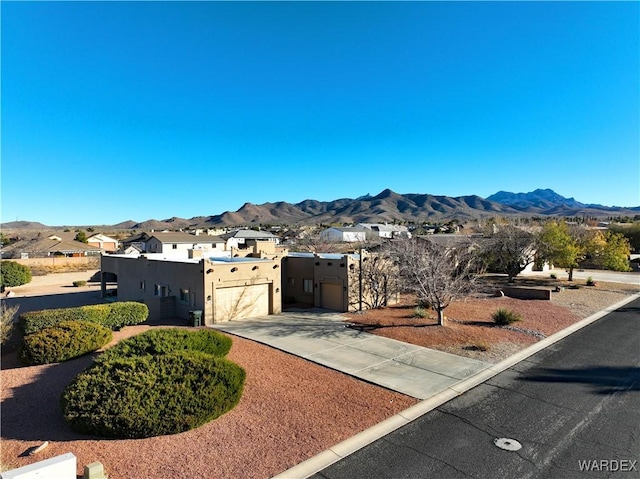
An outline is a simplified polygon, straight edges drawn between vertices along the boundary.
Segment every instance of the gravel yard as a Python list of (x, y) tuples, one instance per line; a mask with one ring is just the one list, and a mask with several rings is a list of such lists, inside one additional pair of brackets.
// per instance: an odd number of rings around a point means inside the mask
[[(110, 479), (161, 478), (268, 478), (414, 404), (417, 400), (364, 382), (304, 360), (250, 341), (233, 337), (234, 344), (228, 357), (246, 369), (247, 380), (240, 404), (232, 411), (197, 429), (176, 435), (136, 440), (107, 440), (79, 435), (68, 428), (62, 419), (58, 402), (64, 386), (93, 361), (90, 356), (55, 365), (21, 367), (12, 348), (2, 348), (2, 467), (13, 468), (68, 452), (78, 456), (78, 474), (82, 474), (83, 465), (96, 461), (102, 462)], [(552, 301), (524, 301), (507, 298), (479, 298), (454, 304), (445, 311), (450, 323), (444, 328), (431, 326), (433, 320), (412, 319), (412, 306), (389, 308), (349, 317), (371, 332), (489, 361), (497, 361), (538, 339), (531, 331), (548, 335), (631, 294), (634, 288), (598, 284), (598, 288), (567, 289), (554, 295)], [(60, 278), (49, 278), (50, 284), (15, 287), (15, 302), (24, 294), (31, 308), (47, 308), (47, 295), (59, 295), (77, 291), (69, 287), (75, 276)], [(499, 306), (519, 311), (525, 319), (515, 325), (530, 332), (513, 331), (491, 326), (490, 314)], [(125, 328), (114, 335), (114, 342), (126, 337), (156, 326), (141, 325)], [(36, 456), (23, 456), (23, 452), (48, 440), (50, 445)]]

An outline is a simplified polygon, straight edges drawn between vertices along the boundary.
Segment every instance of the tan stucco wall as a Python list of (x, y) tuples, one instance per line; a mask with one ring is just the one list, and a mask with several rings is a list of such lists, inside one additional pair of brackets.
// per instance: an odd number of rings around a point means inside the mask
[[(276, 314), (282, 312), (281, 289), (281, 270), (280, 259), (272, 260), (259, 259), (231, 262), (218, 262), (205, 259), (190, 262), (152, 259), (142, 255), (138, 257), (112, 256), (102, 256), (102, 274), (113, 273), (117, 275), (119, 301), (141, 301), (149, 306), (151, 319), (160, 317), (159, 300), (156, 294), (156, 285), (166, 288), (167, 296), (175, 296), (176, 318), (189, 319), (189, 310), (203, 310), (205, 324), (211, 324), (220, 320), (216, 307), (216, 290), (221, 288), (248, 286), (267, 283), (269, 292), (269, 314)], [(182, 301), (180, 297), (181, 289), (189, 292), (187, 301)], [(144, 291), (140, 285), (144, 281)]]

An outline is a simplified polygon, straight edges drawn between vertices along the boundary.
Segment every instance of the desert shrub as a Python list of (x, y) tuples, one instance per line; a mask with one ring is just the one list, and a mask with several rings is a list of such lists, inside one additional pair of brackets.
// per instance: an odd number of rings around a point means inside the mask
[(31, 270), (26, 266), (13, 261), (0, 261), (0, 281), (2, 286), (7, 287), (13, 287), (23, 285), (29, 283), (32, 278)]
[(82, 321), (66, 321), (26, 336), (23, 339), (23, 346), (21, 352), (21, 359), (27, 364), (45, 364), (66, 361), (96, 350), (108, 343), (112, 338), (111, 330), (100, 325)]
[(62, 406), (65, 419), (73, 429), (82, 433), (117, 438), (142, 438), (183, 432), (197, 427), (218, 417), (236, 406), (241, 396), (246, 372), (239, 366), (225, 359), (195, 351), (182, 351), (174, 353), (117, 358), (97, 363), (79, 375), (64, 391), (62, 397)]
[(473, 351), (487, 352), (490, 348), (490, 344), (482, 340), (478, 340), (473, 343), (469, 345), (464, 347), (463, 349)]
[(551, 273), (550, 276), (551, 279), (557, 279), (557, 275), (555, 273)]
[(122, 341), (108, 350), (98, 358), (98, 361), (107, 361), (117, 358), (150, 355), (166, 354), (183, 351), (196, 351), (220, 357), (225, 356), (230, 350), (232, 343), (232, 339), (212, 329), (201, 329), (194, 331), (174, 328), (160, 329), (150, 330)]
[(114, 303), (110, 303), (110, 308), (105, 325), (114, 329), (119, 329), (125, 326), (135, 325), (143, 322), (148, 318), (149, 312), (147, 305), (137, 302), (116, 302)]
[(502, 326), (509, 325), (515, 322), (523, 320), (520, 314), (512, 310), (500, 308), (492, 315), (492, 318), (497, 325)]
[(4, 345), (11, 335), (13, 329), (14, 323), (14, 318), (18, 308), (17, 306), (7, 307), (4, 303), (0, 303), (0, 344)]
[(415, 318), (419, 318), (423, 319), (429, 317), (429, 313), (428, 310), (423, 307), (419, 306), (418, 307), (414, 308), (413, 317)]
[(586, 281), (586, 286), (595, 286), (596, 284), (592, 277), (590, 276), (589, 276)]
[(87, 282), (88, 281), (83, 280), (79, 280), (77, 281), (73, 281), (73, 286), (75, 287), (79, 287), (86, 286)]
[(32, 334), (42, 329), (53, 326), (64, 321), (85, 321), (102, 325), (111, 329), (116, 330), (128, 325), (138, 324), (145, 321), (148, 316), (148, 308), (145, 304), (133, 302), (121, 302), (117, 303), (84, 306), (75, 308), (63, 308), (35, 311), (24, 313), (19, 317), (19, 322), (25, 334)]

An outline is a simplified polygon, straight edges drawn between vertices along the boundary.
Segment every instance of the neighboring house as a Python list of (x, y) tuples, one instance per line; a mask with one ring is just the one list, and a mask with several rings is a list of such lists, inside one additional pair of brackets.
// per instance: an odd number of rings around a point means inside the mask
[(71, 240), (67, 241), (60, 240), (58, 236), (53, 238), (24, 240), (8, 245), (5, 249), (3, 257), (8, 258), (8, 257), (20, 259), (51, 257), (59, 256), (72, 257), (98, 256), (101, 252), (100, 248), (76, 241)]
[(220, 235), (220, 237), (226, 241), (226, 248), (224, 249), (231, 250), (232, 248), (239, 249), (244, 249), (253, 247), (258, 241), (263, 241), (271, 242), (277, 245), (280, 241), (279, 237), (267, 231), (258, 231), (247, 229), (239, 229)]
[(320, 232), (320, 237), (322, 240), (334, 242), (364, 242), (367, 238), (367, 229), (360, 227), (331, 227)]
[(95, 234), (87, 239), (87, 244), (100, 248), (104, 252), (109, 252), (109, 253), (117, 251), (119, 247), (119, 240), (115, 239), (102, 234)]
[(204, 235), (193, 235), (186, 233), (153, 233), (146, 242), (146, 251), (150, 253), (161, 253), (165, 255), (181, 255), (189, 250), (200, 250), (207, 252), (214, 250), (224, 250), (224, 242), (220, 237)]
[[(383, 288), (384, 285), (375, 285), (367, 284), (367, 280), (358, 274), (361, 265), (359, 254), (333, 254), (299, 253), (292, 252), (282, 259), (283, 270), (282, 275), (283, 303), (288, 304), (295, 303), (312, 307), (318, 307), (342, 312), (353, 311), (361, 309), (359, 292), (362, 291), (363, 299), (363, 304), (368, 303), (374, 288), (378, 287), (379, 291), (392, 291), (394, 288)], [(398, 302), (397, 294), (388, 293), (385, 299), (385, 304), (394, 304)], [(376, 256), (363, 252), (362, 261), (373, 261)], [(366, 305), (361, 307), (366, 310)], [(362, 289), (359, 288), (362, 281)]]
[(117, 297), (119, 301), (140, 301), (148, 305), (151, 319), (174, 318), (189, 319), (189, 312), (199, 310), (203, 312), (203, 322), (208, 325), (222, 321), (263, 316), (281, 312), (281, 260), (265, 258), (218, 258), (202, 256), (202, 250), (192, 250), (182, 258), (150, 253), (137, 256), (123, 255), (104, 255), (101, 262), (102, 292), (106, 296), (106, 281), (117, 281)]
[(118, 253), (123, 253), (127, 252), (132, 253), (135, 251), (129, 248), (133, 247), (140, 252), (146, 252), (146, 241), (150, 238), (149, 234), (145, 233), (141, 233), (139, 234), (133, 235), (121, 241), (121, 245)]
[(396, 238), (411, 238), (411, 234), (406, 226), (399, 225), (379, 224), (361, 223), (357, 225), (363, 228), (372, 232), (376, 237), (381, 238), (391, 239)]

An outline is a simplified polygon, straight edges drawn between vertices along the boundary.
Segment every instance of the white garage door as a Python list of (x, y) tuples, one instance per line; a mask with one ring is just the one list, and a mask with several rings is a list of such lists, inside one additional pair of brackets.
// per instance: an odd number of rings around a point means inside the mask
[(239, 320), (237, 319), (265, 316), (269, 314), (269, 284), (254, 285), (228, 288), (221, 288), (216, 290), (216, 307), (215, 321)]
[(322, 308), (339, 311), (343, 311), (344, 308), (343, 303), (343, 288), (341, 284), (337, 283), (330, 283), (322, 282), (320, 285), (320, 303)]

